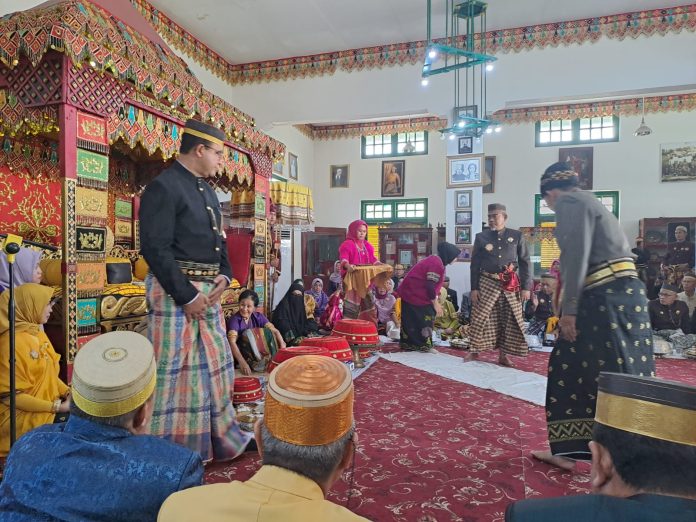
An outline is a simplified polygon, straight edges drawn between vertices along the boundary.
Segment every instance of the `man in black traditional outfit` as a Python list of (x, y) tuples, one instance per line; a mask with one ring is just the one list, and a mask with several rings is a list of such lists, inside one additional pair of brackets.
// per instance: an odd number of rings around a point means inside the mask
[(534, 451), (532, 456), (566, 470), (574, 467), (573, 459), (590, 459), (588, 443), (591, 439), (597, 392), (597, 376), (603, 371), (654, 376), (655, 365), (645, 286), (639, 279), (628, 242), (615, 216), (602, 205), (592, 192), (579, 190), (577, 175), (568, 164), (561, 162), (549, 166), (541, 178), (541, 193), (548, 205), (556, 214), (556, 238), (561, 251), (560, 263), (562, 288), (561, 315), (558, 325), (561, 333), (549, 360), (546, 405), (547, 426), (551, 451)]
[(219, 129), (195, 120), (188, 120), (183, 131), (179, 155), (176, 161), (149, 184), (142, 196), (139, 215), (142, 253), (151, 271), (145, 281), (149, 310), (148, 336), (153, 344), (158, 365), (154, 405), (150, 432), (199, 452), (204, 461), (231, 459), (240, 454), (250, 441), (250, 435), (240, 430), (230, 398), (233, 387), (234, 362), (226, 334), (220, 299), (232, 276), (227, 254), (225, 235), (222, 229), (220, 204), (214, 191), (205, 179), (216, 175), (223, 158), (225, 133)]
[(595, 494), (518, 501), (508, 507), (505, 518), (506, 522), (625, 522), (693, 522), (696, 518), (696, 388), (682, 384), (651, 378), (609, 373), (600, 373), (593, 440), (589, 445), (592, 455), (591, 487)]

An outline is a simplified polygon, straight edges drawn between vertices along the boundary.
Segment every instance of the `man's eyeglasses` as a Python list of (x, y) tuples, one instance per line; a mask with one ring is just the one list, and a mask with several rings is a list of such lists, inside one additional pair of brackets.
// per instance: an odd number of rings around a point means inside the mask
[(222, 158), (224, 153), (224, 149), (218, 150), (214, 149), (214, 148), (204, 144), (203, 146), (207, 149), (212, 150), (214, 151), (216, 155), (220, 158)]

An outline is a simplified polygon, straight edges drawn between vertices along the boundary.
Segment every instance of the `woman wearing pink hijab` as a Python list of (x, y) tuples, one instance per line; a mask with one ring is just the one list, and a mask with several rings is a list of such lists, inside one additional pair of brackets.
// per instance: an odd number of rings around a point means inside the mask
[[(374, 252), (373, 246), (366, 240), (368, 227), (364, 221), (356, 220), (349, 224), (346, 240), (339, 246), (339, 256), (342, 276), (355, 270), (355, 265), (366, 265), (379, 264)], [(374, 301), (370, 292), (367, 293), (366, 297), (361, 299), (355, 290), (346, 292), (344, 304), (343, 315), (348, 318), (357, 318), (369, 320), (376, 322), (374, 306)]]

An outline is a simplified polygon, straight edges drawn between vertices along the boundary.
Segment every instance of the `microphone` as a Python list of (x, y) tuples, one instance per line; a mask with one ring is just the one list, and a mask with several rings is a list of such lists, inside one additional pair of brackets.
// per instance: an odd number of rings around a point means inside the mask
[(5, 243), (4, 248), (5, 253), (10, 255), (17, 254), (20, 250), (20, 246), (18, 243), (14, 242), (9, 242), (11, 243)]
[[(21, 244), (25, 244), (38, 247), (45, 250), (52, 251), (57, 251), (59, 248), (52, 245), (40, 243), (21, 238), (22, 237), (11, 234), (9, 236), (9, 240), (5, 242), (4, 249), (6, 253), (10, 254), (14, 254), (18, 253), (20, 248)], [(13, 252), (8, 251), (9, 245), (16, 245), (17, 250)], [(4, 238), (8, 238), (8, 234), (0, 234), (0, 239)]]

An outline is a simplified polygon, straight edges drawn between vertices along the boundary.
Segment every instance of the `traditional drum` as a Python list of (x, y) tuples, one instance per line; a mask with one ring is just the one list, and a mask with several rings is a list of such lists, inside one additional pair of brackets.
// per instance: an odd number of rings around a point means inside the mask
[(668, 341), (654, 334), (653, 339), (653, 351), (654, 355), (661, 357), (661, 356), (670, 355), (672, 352), (672, 344)]
[(263, 397), (263, 394), (260, 381), (257, 377), (235, 377), (233, 391), (233, 404), (237, 404), (260, 401)]
[(369, 321), (354, 319), (341, 319), (336, 324), (332, 332), (332, 336), (340, 336), (345, 338), (351, 346), (358, 346), (364, 350), (368, 350), (372, 348), (377, 348), (380, 343), (376, 325)]
[(275, 338), (272, 331), (267, 328), (251, 328), (242, 332), (237, 339), (237, 344), (244, 359), (255, 372), (262, 372), (266, 371), (266, 366), (277, 351), (277, 346)]
[(331, 354), (326, 347), (318, 346), (298, 346), (294, 347), (287, 347), (282, 349), (277, 352), (268, 365), (267, 368), (268, 373), (270, 373), (280, 364), (286, 360), (299, 355), (321, 355), (331, 357)]
[(303, 344), (306, 345), (323, 347), (328, 349), (332, 357), (342, 362), (348, 362), (352, 361), (352, 353), (348, 342), (344, 337), (331, 335), (333, 336), (308, 338), (303, 340)]

